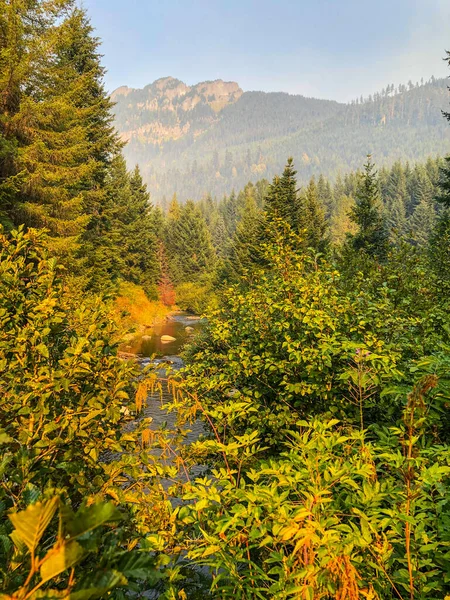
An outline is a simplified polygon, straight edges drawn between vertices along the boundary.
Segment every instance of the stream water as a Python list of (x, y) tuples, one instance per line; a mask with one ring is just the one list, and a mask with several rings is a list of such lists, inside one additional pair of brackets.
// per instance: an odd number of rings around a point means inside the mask
[[(164, 323), (153, 326), (145, 335), (138, 336), (129, 342), (124, 348), (127, 352), (138, 355), (142, 358), (156, 357), (157, 359), (178, 357), (183, 347), (203, 325), (205, 321), (197, 317), (187, 313), (179, 312), (169, 316)], [(162, 341), (162, 336), (171, 336), (175, 341)]]
[[(164, 323), (157, 325), (150, 329), (146, 335), (137, 337), (126, 346), (126, 351), (137, 355), (140, 363), (143, 367), (152, 363), (157, 369), (158, 377), (164, 380), (166, 376), (166, 366), (170, 365), (171, 370), (175, 371), (183, 367), (183, 361), (180, 355), (185, 344), (189, 342), (202, 328), (205, 321), (189, 314), (180, 312), (172, 314)], [(146, 405), (143, 409), (143, 416), (152, 418), (152, 430), (165, 429), (170, 432), (175, 432), (177, 428), (177, 414), (173, 412), (167, 412), (164, 408), (164, 404), (172, 401), (172, 396), (163, 383), (162, 389), (148, 396)], [(189, 432), (186, 436), (184, 443), (193, 443), (201, 434), (205, 432), (203, 423), (198, 420), (189, 426)], [(200, 474), (204, 468), (199, 465), (192, 468), (190, 475), (194, 477)], [(174, 340), (168, 342), (162, 341), (162, 336), (170, 336)]]

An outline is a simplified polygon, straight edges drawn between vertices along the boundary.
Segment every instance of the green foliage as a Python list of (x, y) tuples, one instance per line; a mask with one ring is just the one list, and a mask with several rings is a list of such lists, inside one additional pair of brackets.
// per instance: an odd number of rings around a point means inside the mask
[(352, 207), (350, 218), (358, 227), (358, 231), (354, 234), (349, 234), (348, 241), (350, 246), (357, 252), (362, 251), (371, 257), (375, 257), (379, 260), (385, 259), (388, 246), (388, 235), (385, 220), (381, 211), (381, 202), (377, 178), (377, 174), (374, 169), (370, 154), (364, 167), (364, 171), (356, 197), (356, 204)]
[[(0, 388), (2, 392), (2, 405), (0, 413), (0, 439), (2, 450), (0, 500), (2, 507), (0, 527), (8, 534), (5, 522), (8, 510), (18, 533), (12, 540), (21, 553), (20, 538), (30, 551), (10, 572), (3, 572), (1, 588), (24, 586), (24, 598), (28, 598), (39, 570), (44, 579), (54, 579), (55, 562), (42, 563), (43, 555), (32, 555), (57, 508), (57, 495), (65, 500), (61, 518), (70, 536), (59, 533), (55, 543), (56, 530), (52, 527), (42, 547), (47, 551), (54, 543), (57, 564), (62, 564), (63, 556), (80, 565), (66, 583), (70, 586), (86, 583), (94, 597), (101, 597), (111, 587), (125, 584), (126, 573), (114, 567), (119, 557), (139, 544), (147, 550), (147, 560), (158, 564), (158, 557), (151, 554), (152, 544), (145, 546), (147, 537), (161, 529), (169, 531), (170, 510), (158, 477), (173, 475), (173, 467), (160, 467), (156, 458), (147, 450), (149, 419), (135, 420), (152, 381), (147, 375), (139, 376), (134, 365), (118, 360), (114, 326), (107, 316), (107, 307), (97, 300), (82, 303), (76, 298), (67, 297), (59, 280), (56, 261), (46, 257), (43, 234), (31, 229), (26, 233), (22, 230), (12, 232), (10, 236), (0, 235)], [(110, 520), (115, 512), (103, 503), (109, 500), (121, 507), (121, 524), (106, 533), (95, 532), (95, 540), (83, 533)], [(97, 558), (84, 561), (85, 553), (78, 550), (78, 542)], [(15, 561), (14, 549), (2, 544), (9, 561)], [(69, 544), (72, 535), (77, 540), (63, 551), (61, 544)], [(74, 522), (70, 510), (78, 510)], [(108, 574), (108, 570), (118, 571), (112, 578)], [(29, 505), (26, 513), (19, 512)]]
[(216, 296), (214, 290), (213, 282), (205, 277), (197, 283), (186, 282), (177, 286), (176, 291), (176, 303), (179, 308), (193, 313), (199, 315), (205, 313), (207, 309), (217, 304)]
[(186, 283), (206, 273), (210, 273), (214, 270), (216, 259), (211, 237), (202, 214), (193, 202), (189, 201), (182, 207), (175, 206), (169, 215), (165, 238), (165, 248), (171, 276), (174, 284)]
[[(270, 460), (261, 459), (259, 431), (216, 446), (226, 459), (226, 467), (214, 469), (211, 478), (201, 478), (186, 489), (185, 498), (190, 503), (179, 510), (178, 517), (191, 530), (192, 542), (189, 555), (197, 563), (208, 566), (214, 573), (213, 589), (219, 598), (349, 598), (392, 599), (402, 597), (441, 600), (450, 590), (449, 571), (450, 541), (447, 526), (450, 517), (448, 490), (450, 471), (448, 447), (421, 447), (424, 439), (411, 423), (420, 428), (420, 414), (411, 417), (408, 411), (420, 412), (418, 399), (433, 382), (424, 380), (411, 395), (403, 425), (392, 431), (382, 430), (366, 439), (364, 433), (339, 427), (337, 421), (297, 421), (287, 435), (282, 452)], [(198, 450), (207, 443), (198, 443)]]
[[(439, 321), (446, 312), (438, 313), (434, 322), (420, 312), (425, 307), (417, 305), (415, 314), (412, 300), (406, 303), (404, 282), (395, 280), (394, 274), (384, 274), (390, 281), (390, 286), (382, 286), (375, 280), (373, 290), (364, 291), (365, 279), (349, 291), (335, 268), (323, 262), (318, 268), (314, 258), (297, 253), (299, 243), (294, 234), (288, 242), (280, 228), (276, 242), (265, 247), (267, 266), (253, 273), (252, 283), (244, 288), (235, 286), (225, 291), (221, 307), (211, 315), (206, 334), (192, 350), (187, 380), (183, 383), (192, 394), (199, 395), (207, 410), (211, 410), (219, 422), (236, 403), (252, 408), (244, 413), (244, 420), (237, 418), (223, 426), (229, 436), (257, 428), (263, 443), (276, 446), (293, 420), (313, 414), (331, 413), (348, 422), (359, 423), (361, 406), (352, 400), (349, 387), (354, 369), (362, 357), (371, 392), (366, 399), (362, 408), (365, 423), (395, 420), (401, 407), (391, 398), (380, 393), (385, 387), (405, 380), (409, 363), (433, 344)], [(421, 348), (417, 348), (417, 338), (424, 335)], [(426, 322), (429, 326), (429, 339), (424, 334)]]

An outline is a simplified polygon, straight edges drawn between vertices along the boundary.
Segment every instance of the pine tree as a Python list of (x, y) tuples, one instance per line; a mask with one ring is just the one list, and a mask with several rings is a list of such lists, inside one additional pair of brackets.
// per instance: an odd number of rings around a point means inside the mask
[(26, 183), (31, 180), (19, 165), (19, 152), (27, 144), (35, 126), (33, 115), (39, 103), (45, 100), (42, 89), (45, 82), (45, 75), (54, 59), (54, 43), (59, 21), (72, 6), (72, 0), (50, 0), (44, 3), (25, 0), (17, 0), (13, 2), (3, 2), (0, 14), (0, 186), (0, 220), (10, 226), (21, 224), (20, 220), (14, 219), (15, 208)]
[[(16, 136), (16, 150), (13, 163), (2, 187), (14, 184), (14, 193), (4, 211), (14, 224), (48, 228), (52, 238), (51, 249), (57, 252), (71, 271), (77, 267), (73, 257), (83, 236), (90, 227), (88, 247), (94, 244), (96, 221), (91, 227), (91, 218), (98, 216), (102, 209), (105, 180), (111, 156), (119, 145), (112, 126), (111, 103), (101, 81), (104, 73), (98, 51), (99, 42), (92, 34), (92, 29), (84, 11), (72, 8), (73, 2), (61, 0), (47, 2), (13, 2), (16, 9), (16, 23), (21, 21), (23, 32), (29, 31), (23, 39), (23, 65), (15, 70), (21, 74), (13, 112), (3, 106), (5, 129)], [(26, 5), (34, 7), (29, 15), (25, 9)]]
[(137, 166), (129, 177), (129, 187), (130, 193), (129, 200), (123, 207), (119, 206), (118, 223), (120, 234), (120, 247), (124, 269), (121, 274), (122, 278), (142, 286), (149, 295), (154, 295), (155, 286), (159, 275), (157, 256), (158, 243), (157, 238), (158, 232), (155, 228), (155, 221), (153, 217), (153, 208), (147, 188), (143, 183), (141, 174)]
[(176, 285), (185, 282), (191, 281), (205, 273), (212, 272), (215, 266), (216, 258), (210, 234), (200, 210), (192, 201), (188, 201), (180, 210), (179, 218), (172, 218), (168, 219), (165, 236), (166, 242), (165, 246), (172, 280)]
[(436, 222), (436, 214), (433, 206), (431, 202), (424, 198), (422, 198), (411, 217), (409, 218), (407, 227), (409, 241), (414, 245), (420, 247), (425, 247), (428, 243)]
[(301, 202), (299, 211), (298, 226), (300, 233), (304, 238), (304, 247), (311, 248), (318, 252), (323, 252), (326, 248), (328, 244), (327, 232), (328, 228), (324, 211), (319, 201), (318, 194), (318, 188), (315, 181), (313, 177), (306, 188), (301, 194)]
[(407, 231), (407, 222), (405, 204), (401, 195), (395, 195), (393, 198), (388, 200), (386, 208), (387, 221), (387, 225), (389, 232), (391, 243), (398, 244), (403, 238)]
[(170, 219), (177, 220), (180, 218), (181, 212), (180, 204), (179, 204), (176, 193), (174, 193), (168, 208), (168, 218)]
[(229, 246), (225, 263), (225, 278), (230, 281), (236, 281), (246, 274), (250, 274), (258, 261), (259, 257), (259, 248), (261, 241), (262, 216), (257, 207), (256, 201), (253, 194), (246, 194), (245, 199), (245, 203), (241, 210), (240, 219), (233, 237)]
[(323, 210), (326, 218), (329, 219), (332, 213), (334, 200), (333, 195), (333, 191), (329, 181), (321, 174), (318, 179), (317, 184), (317, 195), (319, 203)]
[(291, 227), (293, 231), (297, 232), (299, 224), (300, 203), (298, 193), (296, 174), (293, 163), (293, 159), (289, 158), (285, 168), (281, 177), (276, 176), (269, 188), (265, 201), (265, 210), (267, 223), (281, 219), (287, 223)]
[(363, 251), (368, 255), (379, 260), (384, 260), (386, 256), (388, 248), (388, 234), (385, 220), (383, 216), (380, 195), (375, 167), (371, 160), (371, 156), (369, 154), (367, 159), (356, 196), (356, 203), (350, 213), (350, 218), (358, 227), (358, 231), (354, 234), (348, 234), (348, 242), (351, 248), (355, 251)]
[[(447, 297), (450, 284), (450, 155), (445, 158), (445, 162), (440, 171), (439, 190), (435, 199), (443, 208), (430, 238), (429, 250), (431, 262), (431, 266), (439, 278), (443, 285), (443, 292)], [(450, 112), (443, 112), (444, 117), (450, 122)], [(450, 51), (447, 51), (446, 60), (450, 67)]]

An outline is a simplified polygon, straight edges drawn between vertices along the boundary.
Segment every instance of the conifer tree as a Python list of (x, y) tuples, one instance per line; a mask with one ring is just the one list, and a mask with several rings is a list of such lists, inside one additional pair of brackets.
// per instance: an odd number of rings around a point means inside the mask
[(239, 221), (235, 232), (230, 244), (225, 264), (225, 278), (231, 281), (238, 281), (245, 273), (250, 273), (258, 262), (260, 253), (259, 248), (261, 241), (261, 232), (263, 220), (260, 212), (257, 207), (256, 200), (253, 194), (246, 194), (245, 199), (245, 203), (241, 210), (241, 217)]
[(50, 0), (46, 2), (30, 2), (26, 0), (17, 0), (13, 2), (3, 2), (0, 14), (0, 117), (0, 220), (11, 226), (20, 224), (20, 219), (14, 219), (16, 205), (30, 178), (19, 163), (19, 151), (28, 144), (36, 126), (34, 114), (45, 99), (43, 92), (45, 85), (45, 76), (54, 59), (54, 43), (59, 21), (73, 5), (73, 0)]
[(285, 168), (281, 177), (276, 176), (269, 188), (265, 201), (265, 205), (266, 221), (269, 223), (275, 220), (280, 219), (289, 224), (293, 231), (297, 232), (299, 224), (300, 203), (298, 195), (296, 173), (293, 163), (293, 159), (289, 158)]
[(318, 201), (324, 212), (326, 218), (329, 219), (332, 213), (333, 209), (333, 203), (334, 201), (332, 188), (329, 181), (321, 174), (318, 179), (317, 184), (317, 195)]
[(306, 188), (301, 194), (301, 204), (299, 209), (298, 230), (304, 239), (304, 247), (311, 248), (318, 252), (323, 252), (326, 248), (328, 244), (327, 232), (328, 226), (325, 218), (325, 214), (318, 197), (318, 188), (313, 177)]
[(405, 204), (402, 196), (399, 194), (388, 200), (386, 209), (387, 219), (387, 225), (392, 243), (397, 244), (402, 240), (407, 231), (407, 222)]
[(418, 205), (416, 207), (411, 217), (409, 218), (407, 227), (408, 231), (408, 240), (414, 245), (420, 247), (425, 247), (428, 243), (436, 222), (436, 216), (434, 208), (431, 203), (426, 198), (422, 198)]
[(181, 212), (180, 204), (179, 204), (176, 193), (174, 193), (168, 208), (168, 218), (170, 219), (177, 220), (180, 218)]
[(382, 261), (386, 256), (388, 248), (388, 234), (385, 219), (382, 213), (382, 208), (377, 178), (377, 174), (374, 169), (370, 154), (367, 159), (356, 196), (356, 205), (351, 209), (350, 218), (358, 227), (358, 231), (354, 234), (349, 234), (348, 239), (349, 245), (355, 251), (364, 251), (367, 255)]
[[(3, 187), (15, 188), (7, 203), (1, 202), (12, 223), (47, 228), (52, 238), (51, 249), (57, 252), (72, 272), (75, 265), (73, 257), (79, 242), (89, 226), (92, 216), (98, 216), (102, 209), (104, 184), (110, 158), (119, 145), (112, 126), (111, 103), (102, 85), (103, 72), (98, 51), (99, 42), (92, 34), (92, 29), (84, 11), (73, 7), (73, 1), (51, 0), (47, 2), (10, 2), (16, 9), (15, 23), (21, 23), (19, 29), (24, 34), (20, 47), (23, 61), (18, 60), (14, 73), (20, 73), (13, 111), (9, 100), (2, 108), (5, 131), (12, 132), (16, 136), (14, 161), (9, 163), (7, 177), (3, 177)], [(95, 237), (95, 218), (90, 233), (91, 247)]]
[(171, 277), (175, 284), (191, 281), (204, 273), (211, 273), (215, 266), (216, 258), (210, 234), (200, 210), (192, 201), (188, 201), (184, 206), (180, 208), (179, 218), (168, 218), (165, 237), (166, 241), (165, 245)]
[(130, 194), (129, 199), (123, 207), (119, 206), (118, 223), (120, 234), (120, 241), (119, 241), (124, 269), (121, 274), (123, 278), (142, 286), (150, 295), (154, 295), (155, 286), (159, 275), (157, 256), (158, 243), (157, 238), (158, 232), (155, 228), (155, 221), (152, 214), (154, 209), (150, 201), (150, 196), (144, 183), (138, 167), (136, 167), (129, 177), (129, 186)]

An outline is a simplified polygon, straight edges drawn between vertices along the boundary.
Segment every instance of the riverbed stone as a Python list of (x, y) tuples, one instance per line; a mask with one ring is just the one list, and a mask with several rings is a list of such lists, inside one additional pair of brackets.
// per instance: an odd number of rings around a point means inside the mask
[(185, 327), (185, 332), (189, 334), (193, 333), (196, 330), (192, 327), (190, 326), (186, 326), (188, 327)]
[(176, 341), (176, 338), (173, 337), (169, 335), (162, 335), (161, 337), (161, 341), (164, 342), (171, 342)]

